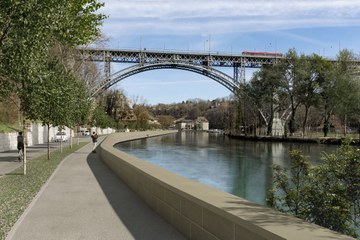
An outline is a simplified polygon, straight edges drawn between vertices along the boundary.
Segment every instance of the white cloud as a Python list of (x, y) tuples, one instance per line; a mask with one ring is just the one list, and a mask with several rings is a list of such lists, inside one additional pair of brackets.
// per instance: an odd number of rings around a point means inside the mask
[(106, 0), (105, 11), (111, 15), (123, 18), (153, 17), (166, 19), (187, 18), (240, 16), (276, 16), (287, 15), (291, 16), (298, 15), (316, 14), (323, 13), (326, 15), (334, 16), (334, 14), (345, 17), (358, 15), (360, 11), (360, 2), (353, 0), (295, 0), (291, 1), (287, 0), (254, 0), (250, 1), (232, 0), (221, 1), (217, 0), (199, 0), (195, 1), (191, 0), (147, 1), (135, 1), (131, 0), (125, 1)]
[[(301, 52), (310, 53), (315, 52), (320, 54), (334, 56), (336, 50), (341, 47), (354, 46), (358, 47), (360, 34), (347, 27), (360, 27), (360, 0), (166, 0), (105, 0), (105, 6), (101, 11), (110, 17), (105, 21), (102, 28), (103, 34), (111, 38), (109, 42), (109, 47), (122, 48), (139, 48), (190, 51), (210, 51), (210, 41), (212, 51), (239, 53), (245, 49), (257, 51), (278, 51), (285, 52), (290, 48), (294, 47)], [(198, 96), (202, 94), (219, 94), (216, 96), (225, 96), (229, 94), (228, 90), (214, 81), (204, 84), (200, 77), (173, 71), (164, 73), (158, 71), (154, 76), (149, 73), (136, 75), (132, 78), (119, 82), (120, 86), (138, 95), (158, 93), (148, 99), (159, 102), (158, 98), (163, 95), (158, 92), (171, 93), (167, 98), (176, 97), (182, 100), (189, 98), (184, 93), (190, 93), (188, 88), (184, 91), (177, 91), (182, 87), (189, 85), (202, 85), (198, 88), (190, 88), (198, 92), (191, 92), (192, 96)], [(222, 69), (222, 71), (229, 71), (228, 75), (232, 75), (232, 69)], [(251, 77), (251, 71), (246, 69), (247, 78)], [(213, 89), (203, 89), (208, 86), (216, 85)], [(212, 99), (216, 97), (210, 96), (201, 98)], [(185, 82), (181, 79), (189, 79)]]
[(166, 34), (177, 35), (185, 35), (206, 33), (219, 34), (223, 34), (230, 33), (234, 31), (241, 32), (247, 32), (277, 30), (310, 27), (345, 26), (349, 26), (360, 25), (360, 1), (356, 0), (296, 0), (292, 1), (286, 0), (254, 0), (250, 1), (246, 0), (228, 0), (224, 1), (214, 0), (180, 0), (156, 1), (148, 0), (144, 1), (128, 0), (106, 0), (104, 9), (102, 11), (109, 15), (109, 19), (105, 23), (103, 29), (106, 34), (113, 33), (116, 29), (116, 34), (121, 35), (162, 35)]

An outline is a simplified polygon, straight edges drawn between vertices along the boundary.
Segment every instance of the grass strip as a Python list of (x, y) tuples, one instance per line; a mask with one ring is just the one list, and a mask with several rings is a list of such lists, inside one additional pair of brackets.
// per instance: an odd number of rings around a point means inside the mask
[(89, 142), (80, 142), (79, 145), (75, 144), (70, 149), (70, 146), (64, 148), (62, 152), (58, 150), (51, 152), (50, 159), (49, 161), (46, 154), (37, 158), (27, 162), (27, 175), (23, 175), (23, 168), (22, 166), (7, 175), (0, 177), (0, 239), (3, 240), (24, 211), (52, 174), (62, 160), (88, 143)]

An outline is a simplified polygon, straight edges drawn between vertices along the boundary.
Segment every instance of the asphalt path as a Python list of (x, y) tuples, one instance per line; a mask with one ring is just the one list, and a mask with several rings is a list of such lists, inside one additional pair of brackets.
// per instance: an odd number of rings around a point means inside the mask
[[(186, 238), (161, 217), (123, 183), (103, 162), (97, 153), (92, 153), (92, 144), (88, 144), (83, 147), (63, 160), (53, 174), (10, 231), (6, 240), (21, 240), (25, 239), (50, 240), (66, 239), (71, 240), (79, 239), (94, 240), (171, 240), (185, 240)], [(35, 151), (30, 151), (31, 158), (35, 157)], [(45, 149), (38, 146), (38, 153)], [(54, 150), (58, 146), (54, 144)], [(104, 138), (100, 137), (99, 142)]]

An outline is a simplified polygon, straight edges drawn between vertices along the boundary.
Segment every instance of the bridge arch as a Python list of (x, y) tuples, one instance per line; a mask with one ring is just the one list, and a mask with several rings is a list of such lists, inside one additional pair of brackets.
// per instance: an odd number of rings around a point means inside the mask
[(123, 69), (111, 75), (107, 78), (103, 79), (98, 85), (91, 89), (91, 95), (94, 96), (103, 90), (109, 88), (118, 82), (126, 78), (139, 73), (153, 70), (164, 69), (175, 69), (189, 71), (200, 74), (206, 76), (222, 85), (232, 92), (233, 94), (238, 95), (240, 92), (240, 86), (234, 82), (233, 78), (226, 74), (214, 68), (208, 66), (196, 65), (184, 63), (164, 62), (159, 63), (143, 64), (137, 64)]

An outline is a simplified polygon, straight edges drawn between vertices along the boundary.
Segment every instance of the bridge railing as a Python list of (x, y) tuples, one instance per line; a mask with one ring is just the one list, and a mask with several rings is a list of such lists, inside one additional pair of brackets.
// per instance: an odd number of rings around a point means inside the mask
[(107, 49), (90, 48), (86, 49), (81, 49), (84, 60), (97, 61), (103, 62), (107, 57), (110, 62), (133, 63), (146, 63), (168, 61), (176, 61), (187, 62), (192, 64), (207, 65), (217, 67), (235, 67), (240, 64), (250, 68), (258, 68), (265, 64), (273, 64), (281, 59), (286, 59), (282, 56), (269, 56), (265, 55), (261, 56), (256, 56), (237, 54), (216, 53), (192, 52), (161, 51), (149, 50)]

